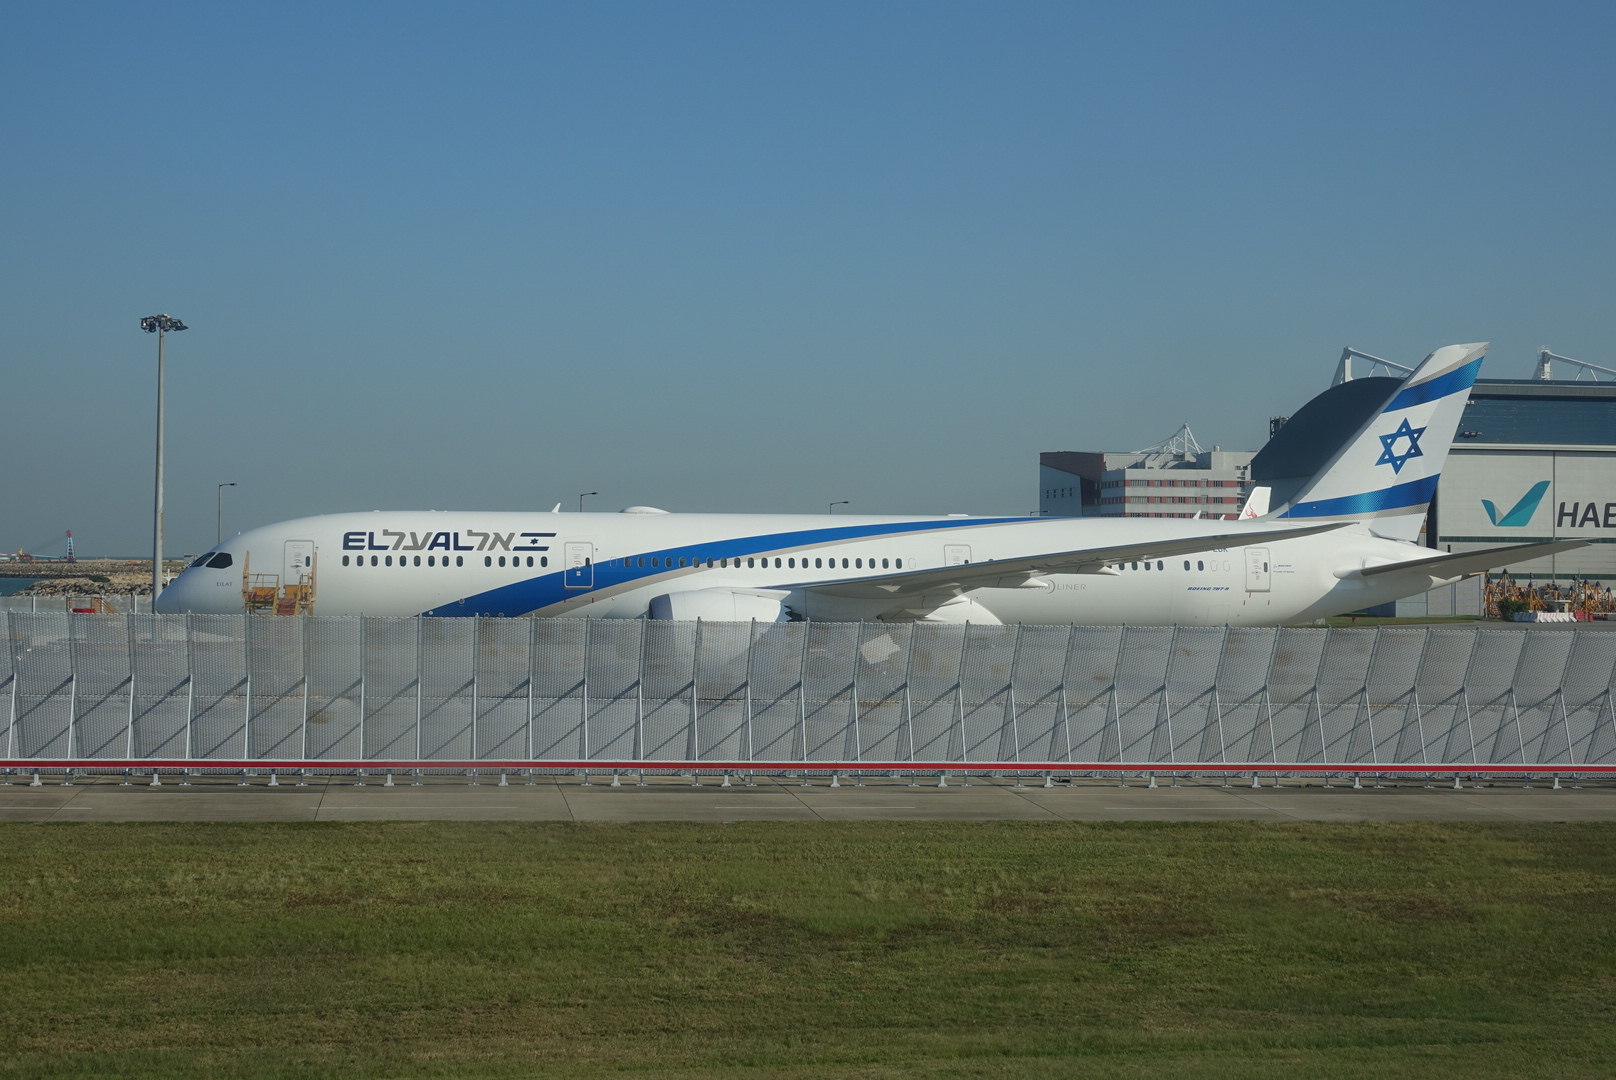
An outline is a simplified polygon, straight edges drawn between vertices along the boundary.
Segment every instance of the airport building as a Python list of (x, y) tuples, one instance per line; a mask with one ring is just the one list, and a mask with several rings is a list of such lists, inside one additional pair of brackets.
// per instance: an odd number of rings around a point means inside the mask
[(1591, 541), (1588, 547), (1506, 568), (1514, 578), (1541, 581), (1594, 580), (1616, 584), (1616, 382), (1531, 380), (1477, 380), (1427, 520), (1427, 533), (1434, 548), (1458, 552), (1515, 543), (1530, 543), (1573, 538)]
[(1186, 424), (1173, 437), (1145, 450), (1130, 452), (1048, 451), (1040, 455), (1040, 512), (1048, 516), (1181, 517), (1235, 518), (1249, 490), (1248, 474), (1254, 451), (1202, 450)]

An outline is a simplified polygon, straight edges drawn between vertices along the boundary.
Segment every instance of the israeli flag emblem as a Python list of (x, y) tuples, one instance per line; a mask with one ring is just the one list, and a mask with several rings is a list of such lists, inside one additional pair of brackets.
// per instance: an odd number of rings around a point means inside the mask
[[(1419, 444), (1419, 438), (1427, 431), (1424, 427), (1416, 429), (1411, 427), (1409, 420), (1405, 417), (1398, 428), (1392, 433), (1378, 436), (1382, 446), (1382, 451), (1375, 465), (1389, 464), (1393, 467), (1394, 475), (1400, 473), (1402, 467), (1409, 459), (1424, 456)], [(1401, 454), (1397, 453), (1396, 448), (1398, 441), (1407, 438), (1407, 446)]]

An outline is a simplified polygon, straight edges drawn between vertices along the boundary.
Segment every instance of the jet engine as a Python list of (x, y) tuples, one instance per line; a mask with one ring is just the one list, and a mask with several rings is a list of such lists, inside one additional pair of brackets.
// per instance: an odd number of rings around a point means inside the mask
[(662, 595), (652, 598), (649, 607), (649, 618), (660, 620), (692, 621), (698, 619), (712, 621), (749, 621), (770, 622), (787, 621), (788, 617), (783, 602), (788, 593), (780, 590), (740, 590), (720, 588), (709, 588)]

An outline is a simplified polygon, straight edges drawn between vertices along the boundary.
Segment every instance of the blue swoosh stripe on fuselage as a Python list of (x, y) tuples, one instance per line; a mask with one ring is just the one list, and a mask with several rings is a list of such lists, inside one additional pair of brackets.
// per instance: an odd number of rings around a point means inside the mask
[(1431, 476), (1391, 487), (1361, 494), (1298, 504), (1281, 514), (1280, 518), (1346, 517), (1370, 514), (1382, 511), (1428, 504), (1436, 491), (1439, 476)]
[(746, 537), (723, 538), (616, 557), (623, 565), (611, 566), (610, 561), (593, 563), (593, 586), (571, 589), (565, 586), (565, 569), (535, 578), (518, 581), (422, 612), (428, 617), (516, 616), (539, 610), (576, 596), (677, 573), (679, 569), (629, 567), (625, 561), (646, 557), (688, 556), (699, 547), (702, 559), (732, 559), (821, 544), (968, 527), (1051, 521), (1055, 518), (1017, 518), (934, 521), (826, 528)]
[(1483, 358), (1478, 359), (1436, 378), (1404, 388), (1383, 408), (1383, 413), (1390, 413), (1442, 398), (1469, 389), (1473, 384), (1479, 372)]

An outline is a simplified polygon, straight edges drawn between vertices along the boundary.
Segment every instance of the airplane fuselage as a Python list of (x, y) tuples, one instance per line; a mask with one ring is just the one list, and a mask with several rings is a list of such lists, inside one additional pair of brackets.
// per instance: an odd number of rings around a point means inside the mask
[[(350, 513), (307, 518), (251, 530), (225, 542), (174, 580), (157, 603), (158, 611), (303, 613), (404, 616), (646, 617), (655, 598), (710, 589), (777, 597), (790, 617), (820, 620), (901, 619), (1047, 624), (1271, 625), (1352, 611), (1419, 592), (1445, 580), (1417, 568), (1354, 580), (1352, 570), (1429, 556), (1429, 549), (1372, 535), (1360, 526), (1287, 540), (1264, 541), (1264, 522), (1109, 518), (884, 517), (630, 513), (423, 512)], [(1124, 562), (1096, 572), (1035, 574), (991, 586), (905, 599), (886, 598), (857, 583), (909, 572), (1058, 552), (1247, 530), (1250, 543), (1169, 558)]]

